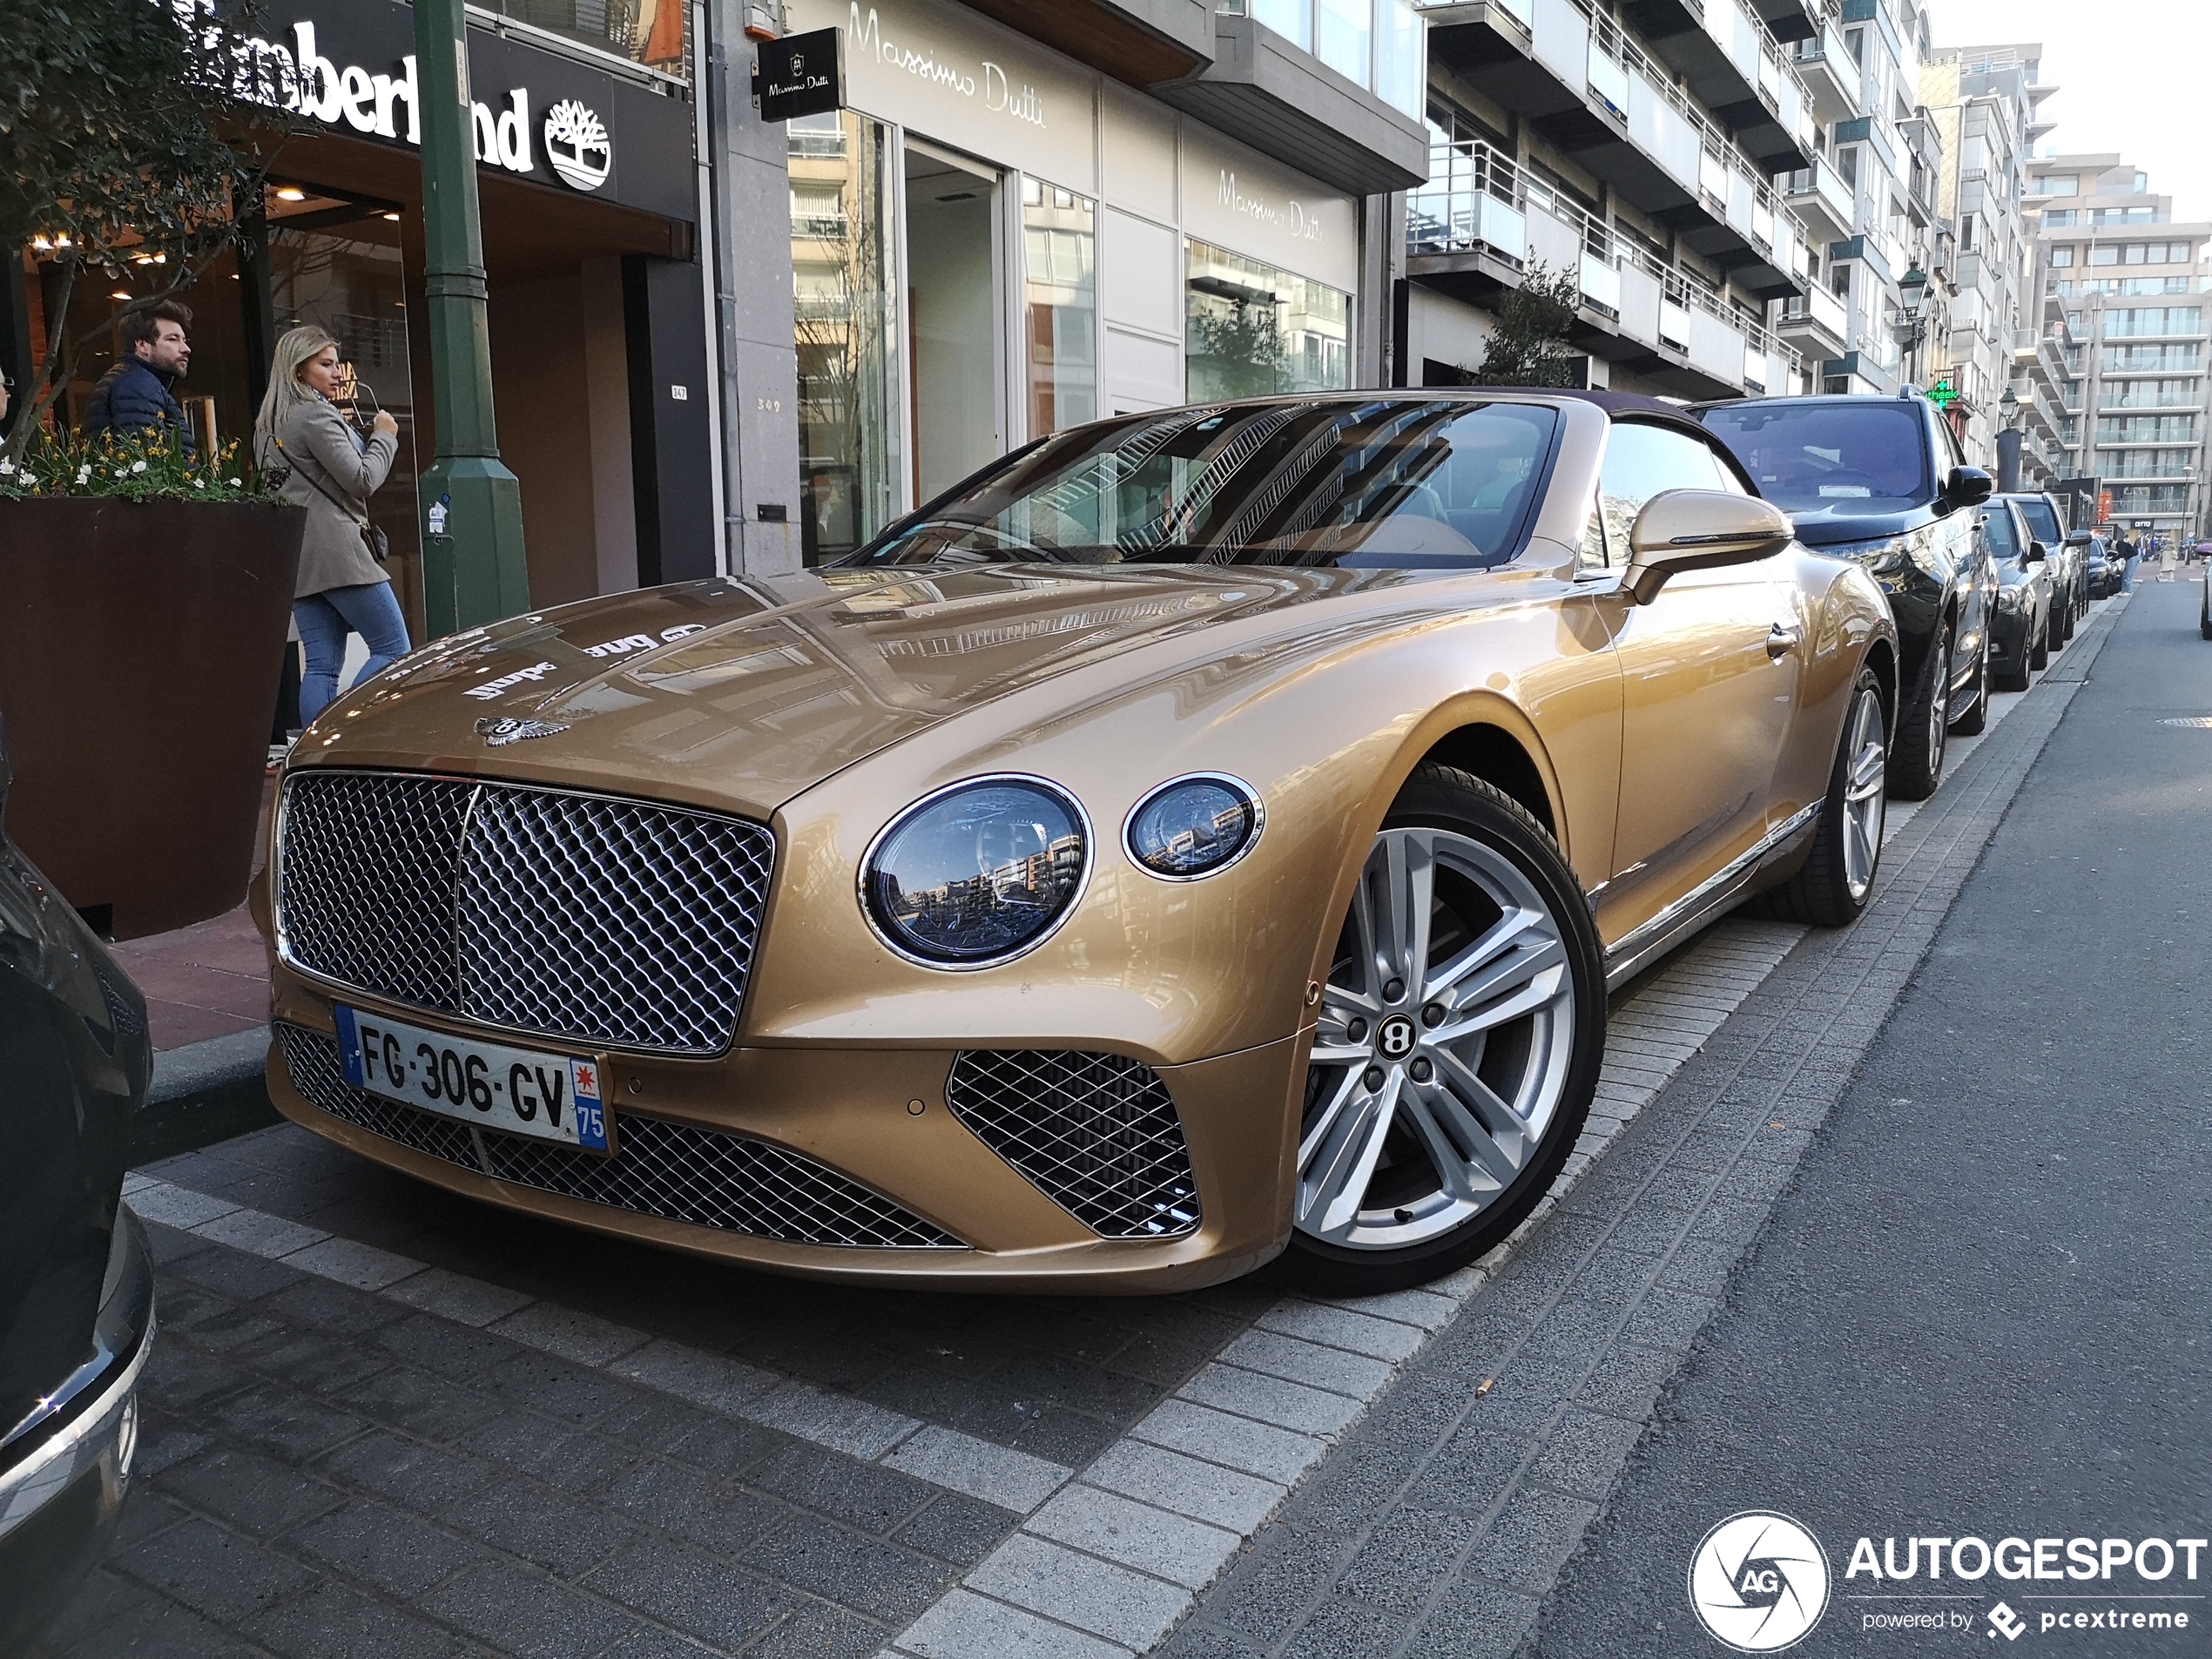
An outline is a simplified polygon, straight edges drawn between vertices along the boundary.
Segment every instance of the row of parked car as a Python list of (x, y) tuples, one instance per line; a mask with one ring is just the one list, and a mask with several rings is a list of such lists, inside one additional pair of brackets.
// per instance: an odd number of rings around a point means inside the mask
[[(1817, 397), (1680, 407), (1629, 395), (1458, 388), (1255, 399), (1093, 422), (1005, 457), (831, 570), (702, 582), (583, 602), (435, 644), (334, 705), (287, 765), (266, 890), (281, 1008), (271, 1093), (287, 1116), (358, 1153), (482, 1201), (772, 1271), (886, 1285), (1163, 1291), (1227, 1279), (1271, 1260), (1310, 1288), (1361, 1294), (1433, 1279), (1507, 1237), (1551, 1188), (1589, 1109), (1612, 991), (1746, 899), (1813, 924), (1847, 925), (1871, 895), (1887, 799), (1933, 791), (1951, 732), (1968, 733), (2069, 634), (2097, 584), (2094, 539), (2066, 533), (2048, 497), (1998, 496), (1924, 399)], [(19, 1652), (113, 1527), (136, 1429), (131, 1391), (153, 1325), (147, 1240), (118, 1197), (149, 1069), (144, 1003), (68, 905), (11, 851), (0, 855), (0, 1053), (10, 1154), (0, 1189), (0, 1651)]]
[(1905, 799), (1925, 797), (1939, 781), (1948, 736), (1977, 734), (1986, 724), (1991, 691), (2021, 691), (2071, 637), (2092, 600), (2118, 591), (2122, 574), (2103, 536), (2066, 526), (2058, 502), (2047, 494), (1997, 494), (1986, 471), (1966, 466), (1952, 428), (1931, 404), (1910, 391), (1896, 398), (1864, 395), (1738, 400), (1701, 407), (1697, 413), (1747, 467), (1764, 495), (1791, 512), (1798, 541), (1813, 550), (1860, 563), (1880, 581), (1898, 629), (1905, 685), (1892, 735), (1892, 790)]

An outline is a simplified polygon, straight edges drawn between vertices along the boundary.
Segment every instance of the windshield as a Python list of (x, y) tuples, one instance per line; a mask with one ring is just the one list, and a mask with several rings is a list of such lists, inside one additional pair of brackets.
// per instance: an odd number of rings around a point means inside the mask
[(1346, 568), (1479, 568), (1505, 562), (1521, 549), (1559, 415), (1550, 406), (1479, 401), (1366, 397), (1192, 408), (1076, 428), (1017, 457), (995, 475), (896, 526), (848, 562), (855, 565), (1012, 562), (1331, 565)]
[(1928, 475), (1924, 416), (1916, 404), (1899, 400), (1870, 398), (1849, 402), (1754, 403), (1712, 408), (1700, 412), (1706, 425), (1723, 439), (1752, 475), (1763, 496), (1789, 511), (1838, 508), (1873, 514), (1903, 511), (1933, 500), (1936, 487)]
[(2020, 497), (2014, 502), (2027, 523), (2030, 535), (2054, 549), (2065, 539), (2053, 507), (2047, 500), (2039, 497)]

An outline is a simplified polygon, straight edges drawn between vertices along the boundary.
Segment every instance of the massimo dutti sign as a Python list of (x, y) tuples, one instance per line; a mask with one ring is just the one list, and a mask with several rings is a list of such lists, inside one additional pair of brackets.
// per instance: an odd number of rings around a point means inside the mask
[[(579, 192), (690, 222), (696, 219), (691, 104), (516, 38), (473, 28), (468, 30), (469, 90), (479, 166), (567, 193)], [(420, 147), (421, 118), (412, 9), (396, 0), (273, 0), (260, 11), (250, 96), (304, 116), (338, 135), (393, 146)]]

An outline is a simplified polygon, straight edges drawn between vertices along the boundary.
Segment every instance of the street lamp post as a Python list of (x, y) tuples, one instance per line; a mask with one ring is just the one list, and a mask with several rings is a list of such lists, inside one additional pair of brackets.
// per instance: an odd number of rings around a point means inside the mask
[(1905, 380), (1916, 384), (1919, 377), (1917, 354), (1925, 340), (1925, 327), (1924, 311), (1928, 293), (1929, 278), (1927, 273), (1916, 262), (1898, 282), (1899, 322), (1896, 332), (1905, 352)]
[(430, 342), (436, 457), (421, 479), (426, 621), (433, 638), (527, 610), (529, 604), (518, 481), (500, 460), (496, 435), (489, 343), (487, 279), (482, 253), (463, 0), (415, 0), (414, 9), (419, 63), (428, 335)]

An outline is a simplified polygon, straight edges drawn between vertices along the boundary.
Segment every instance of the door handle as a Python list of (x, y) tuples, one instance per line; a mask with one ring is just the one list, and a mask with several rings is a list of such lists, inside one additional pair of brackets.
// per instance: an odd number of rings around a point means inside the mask
[(1795, 627), (1785, 627), (1778, 623), (1771, 626), (1767, 640), (1766, 648), (1770, 659), (1777, 659), (1797, 647), (1801, 639), (1801, 631)]

